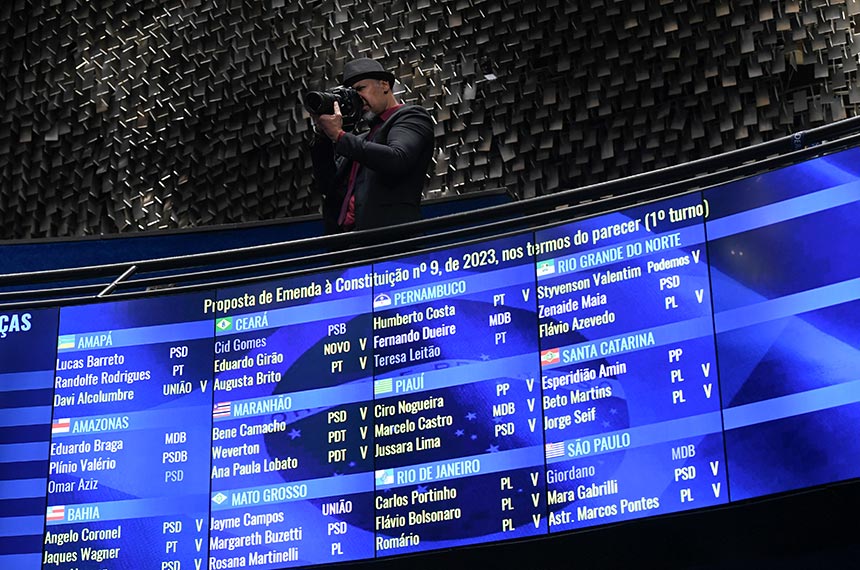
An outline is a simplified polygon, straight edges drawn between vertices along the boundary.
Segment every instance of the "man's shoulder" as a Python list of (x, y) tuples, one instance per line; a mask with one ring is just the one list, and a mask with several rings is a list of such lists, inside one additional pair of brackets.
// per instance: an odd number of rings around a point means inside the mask
[(385, 122), (384, 129), (388, 132), (408, 132), (416, 134), (423, 139), (428, 140), (432, 138), (434, 129), (433, 124), (433, 120), (429, 111), (420, 105), (404, 104)]
[(419, 105), (413, 104), (402, 104), (389, 119), (390, 120), (398, 118), (399, 119), (408, 117), (413, 118), (425, 118), (432, 121), (430, 112), (425, 108)]

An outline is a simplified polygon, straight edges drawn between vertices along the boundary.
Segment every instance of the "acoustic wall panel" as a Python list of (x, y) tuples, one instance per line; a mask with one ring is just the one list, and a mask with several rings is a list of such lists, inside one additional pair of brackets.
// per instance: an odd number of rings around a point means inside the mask
[(436, 120), (436, 147), (424, 198), (430, 199), (503, 186), (523, 198), (647, 171), (749, 145), (857, 114), (860, 96), (856, 67), (860, 41), (855, 40), (860, 6), (856, 0), (729, 1), (596, 0), (586, 3), (551, 0), (228, 0), (16, 0), (0, 7), (0, 238), (100, 234), (281, 218), (318, 212), (319, 198), (310, 192), (309, 119), (301, 104), (301, 93), (335, 85), (346, 61), (359, 55), (377, 58), (397, 76), (400, 98), (430, 108)]

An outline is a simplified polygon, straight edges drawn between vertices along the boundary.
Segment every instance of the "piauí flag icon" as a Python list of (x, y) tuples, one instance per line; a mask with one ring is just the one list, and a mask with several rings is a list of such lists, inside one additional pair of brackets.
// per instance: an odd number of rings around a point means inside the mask
[(393, 391), (393, 378), (385, 378), (387, 379), (376, 380), (374, 383), (374, 395), (379, 395), (389, 393)]

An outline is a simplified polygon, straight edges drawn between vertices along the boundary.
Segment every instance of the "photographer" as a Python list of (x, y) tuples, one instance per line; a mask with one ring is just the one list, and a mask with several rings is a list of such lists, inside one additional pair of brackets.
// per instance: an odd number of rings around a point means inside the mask
[(370, 118), (370, 131), (358, 135), (345, 131), (341, 105), (335, 100), (333, 114), (312, 114), (318, 136), (312, 150), (315, 189), (323, 195), (323, 215), (327, 233), (367, 229), (408, 222), (420, 219), (420, 200), (434, 145), (434, 128), (429, 112), (420, 106), (399, 104), (393, 94), (394, 76), (373, 59), (361, 58), (347, 62), (344, 69), (343, 86), (354, 89), (357, 94), (347, 92)]

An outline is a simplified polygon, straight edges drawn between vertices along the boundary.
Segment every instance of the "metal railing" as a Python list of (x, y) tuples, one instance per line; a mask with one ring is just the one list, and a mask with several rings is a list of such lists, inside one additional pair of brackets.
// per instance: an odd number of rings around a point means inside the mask
[(860, 144), (860, 116), (746, 148), (646, 173), (522, 201), (385, 228), (345, 234), (281, 242), (185, 256), (168, 257), (64, 269), (0, 274), (0, 308), (32, 307), (85, 302), (106, 298), (123, 298), (211, 288), (276, 277), (281, 274), (316, 270), (353, 263), (367, 263), (383, 258), (440, 246), (530, 229), (721, 184), (809, 159)]

